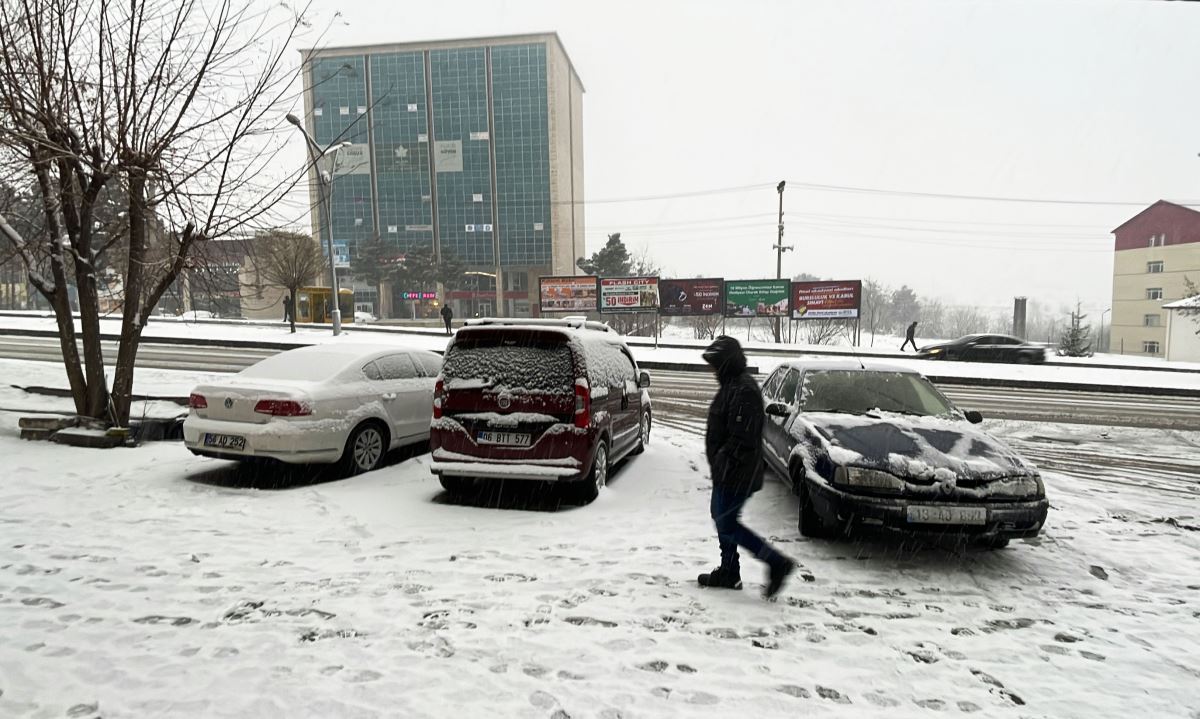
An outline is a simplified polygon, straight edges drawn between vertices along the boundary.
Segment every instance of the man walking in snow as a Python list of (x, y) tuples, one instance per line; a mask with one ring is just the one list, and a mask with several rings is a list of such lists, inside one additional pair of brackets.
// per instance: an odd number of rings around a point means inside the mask
[(915, 333), (918, 323), (914, 320), (908, 327), (906, 331), (906, 339), (900, 350), (904, 352), (906, 347), (911, 343), (914, 352), (918, 351), (918, 347), (915, 343)]
[(762, 538), (740, 523), (740, 514), (744, 504), (763, 484), (762, 430), (766, 419), (760, 389), (747, 368), (746, 356), (736, 339), (721, 335), (704, 351), (703, 357), (716, 373), (720, 386), (708, 413), (706, 436), (706, 452), (712, 479), (711, 514), (716, 527), (721, 554), (721, 564), (716, 570), (698, 576), (700, 586), (734, 589), (741, 589), (738, 547), (744, 547), (767, 564), (769, 571), (765, 596), (770, 598), (776, 595), (795, 566), (794, 562), (771, 546)]
[(283, 321), (286, 323), (293, 321), (294, 307), (294, 303), (291, 294), (285, 296), (283, 301), (284, 317)]
[(448, 303), (442, 305), (440, 313), (445, 325), (445, 330), (447, 335), (452, 334), (452, 327), (453, 311)]

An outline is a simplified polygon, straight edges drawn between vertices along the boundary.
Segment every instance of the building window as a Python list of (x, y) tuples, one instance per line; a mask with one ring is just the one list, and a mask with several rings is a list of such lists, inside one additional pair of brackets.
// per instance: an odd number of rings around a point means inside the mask
[(1143, 341), (1143, 353), (1147, 354), (1156, 355), (1160, 353), (1160, 343), (1156, 341)]
[(1150, 247), (1160, 247), (1165, 246), (1165, 242), (1166, 236), (1164, 232), (1163, 234), (1153, 235), (1150, 237), (1149, 244)]
[(1153, 261), (1147, 263), (1147, 273), (1162, 273), (1164, 270), (1164, 265), (1163, 261)]
[(1148, 327), (1160, 327), (1160, 314), (1145, 314), (1143, 320), (1143, 326)]
[(1146, 300), (1161, 300), (1163, 297), (1163, 288), (1147, 288), (1146, 293)]

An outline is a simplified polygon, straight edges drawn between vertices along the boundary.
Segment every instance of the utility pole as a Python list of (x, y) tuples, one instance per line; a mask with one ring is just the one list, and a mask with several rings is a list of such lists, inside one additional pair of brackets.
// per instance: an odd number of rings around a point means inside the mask
[[(778, 212), (778, 232), (777, 243), (774, 247), (777, 251), (777, 269), (776, 280), (782, 279), (782, 255), (784, 251), (794, 250), (794, 246), (784, 246), (782, 240), (784, 232), (783, 214), (783, 197), (786, 181), (780, 181), (777, 186), (777, 191), (779, 199)], [(781, 342), (781, 329), (782, 317), (776, 317), (774, 325), (774, 331), (775, 341), (777, 344)]]

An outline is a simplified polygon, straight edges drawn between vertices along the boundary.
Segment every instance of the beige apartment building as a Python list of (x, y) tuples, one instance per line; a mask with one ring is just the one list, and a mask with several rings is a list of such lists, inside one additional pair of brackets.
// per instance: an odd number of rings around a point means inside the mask
[(1110, 352), (1164, 358), (1167, 347), (1168, 310), (1163, 306), (1186, 297), (1185, 278), (1200, 286), (1200, 211), (1169, 202), (1159, 200), (1114, 230), (1115, 241)]

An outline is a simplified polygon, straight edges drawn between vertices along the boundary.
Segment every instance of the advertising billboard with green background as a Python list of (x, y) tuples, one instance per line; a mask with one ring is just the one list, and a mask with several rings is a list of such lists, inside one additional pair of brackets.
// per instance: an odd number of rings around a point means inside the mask
[(784, 317), (788, 315), (791, 290), (791, 282), (787, 278), (778, 280), (756, 280), (728, 281), (725, 285), (725, 316), (750, 318), (759, 317)]

